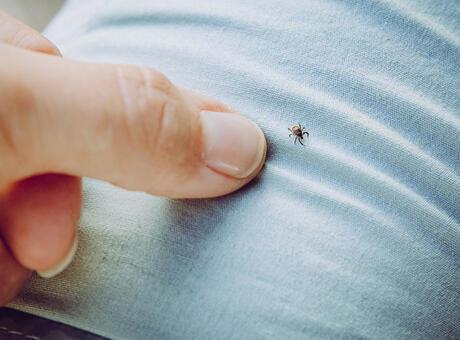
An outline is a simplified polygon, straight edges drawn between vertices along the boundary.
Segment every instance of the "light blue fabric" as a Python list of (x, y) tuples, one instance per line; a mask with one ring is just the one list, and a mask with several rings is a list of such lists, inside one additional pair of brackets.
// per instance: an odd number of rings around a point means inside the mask
[[(314, 0), (76, 1), (68, 2), (45, 33), (67, 57), (90, 61), (144, 64), (162, 71), (176, 83), (220, 99), (252, 118), (263, 128), (269, 143), (268, 161), (260, 177), (243, 190), (223, 198), (208, 200), (170, 200), (122, 190), (98, 181), (86, 180), (79, 248), (75, 262), (65, 273), (51, 280), (35, 278), (13, 307), (74, 325), (105, 336), (130, 339), (328, 339), (347, 338), (394, 339), (460, 339), (460, 2), (427, 0), (350, 1)], [(299, 122), (311, 133), (307, 147), (292, 144), (287, 128)]]

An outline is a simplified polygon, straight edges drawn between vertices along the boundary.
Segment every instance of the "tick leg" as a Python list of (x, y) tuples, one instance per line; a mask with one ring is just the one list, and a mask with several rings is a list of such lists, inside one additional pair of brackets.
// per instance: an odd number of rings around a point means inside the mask
[(307, 137), (309, 137), (309, 133), (307, 131), (303, 132), (303, 135), (305, 135), (306, 133)]
[(302, 145), (304, 145), (301, 140), (302, 139), (299, 139), (299, 143)]
[(289, 134), (289, 139), (292, 135), (293, 134)]
[(295, 145), (298, 138), (296, 135), (294, 142)]
[(302, 127), (300, 123), (298, 123), (299, 128), (302, 130)]
[(289, 131), (292, 132), (291, 128), (288, 128)]

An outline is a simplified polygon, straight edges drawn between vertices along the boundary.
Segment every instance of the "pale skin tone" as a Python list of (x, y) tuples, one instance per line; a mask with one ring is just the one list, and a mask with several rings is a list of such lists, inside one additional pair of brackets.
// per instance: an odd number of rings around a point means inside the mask
[[(56, 47), (37, 32), (0, 11), (0, 306), (6, 304), (16, 296), (34, 271), (45, 271), (62, 262), (74, 244), (81, 207), (81, 176), (104, 180), (129, 190), (140, 190), (151, 194), (175, 198), (200, 198), (221, 196), (239, 189), (253, 179), (260, 171), (265, 160), (266, 144), (260, 129), (221, 102), (176, 85), (159, 71), (132, 66), (82, 63), (63, 58)], [(232, 142), (232, 125), (247, 132)], [(223, 126), (218, 140), (213, 134), (214, 126)], [(252, 144), (257, 146), (257, 152), (245, 150)], [(206, 115), (202, 111), (215, 112)]]

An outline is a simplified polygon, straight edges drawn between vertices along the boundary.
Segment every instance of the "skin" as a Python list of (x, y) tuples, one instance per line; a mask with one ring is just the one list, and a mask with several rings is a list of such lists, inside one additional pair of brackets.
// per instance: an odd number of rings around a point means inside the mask
[(203, 165), (200, 111), (234, 112), (227, 105), (190, 90), (176, 86), (160, 72), (131, 66), (82, 63), (62, 58), (58, 49), (39, 33), (0, 11), (0, 159), (2, 163), (0, 175), (0, 307), (12, 300), (26, 283), (34, 271), (46, 270), (59, 264), (68, 253), (76, 237), (77, 225), (81, 210), (81, 177), (85, 176), (105, 180), (127, 189), (144, 191), (151, 194), (177, 198), (198, 198), (225, 195), (242, 187), (258, 174), (264, 163), (266, 146), (261, 160), (251, 173), (243, 178), (223, 174)]

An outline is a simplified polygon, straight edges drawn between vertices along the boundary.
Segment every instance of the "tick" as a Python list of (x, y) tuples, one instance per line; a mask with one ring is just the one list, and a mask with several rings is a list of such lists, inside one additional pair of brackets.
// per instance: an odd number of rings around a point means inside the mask
[(295, 125), (287, 129), (291, 132), (288, 137), (295, 136), (294, 144), (296, 144), (296, 141), (299, 140), (299, 143), (303, 145), (302, 141), (304, 137), (302, 136), (307, 135), (307, 139), (309, 137), (309, 133), (305, 130), (305, 127), (302, 127), (300, 123), (297, 125)]

